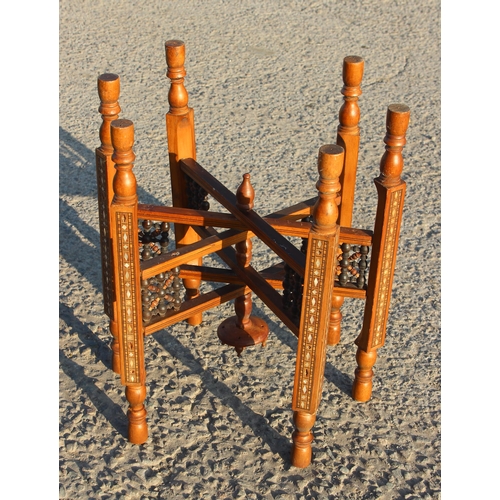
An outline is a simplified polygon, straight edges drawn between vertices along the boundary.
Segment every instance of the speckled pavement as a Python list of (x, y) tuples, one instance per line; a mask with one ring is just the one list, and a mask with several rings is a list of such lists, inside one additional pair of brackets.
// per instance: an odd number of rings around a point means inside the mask
[[(440, 192), (440, 3), (436, 1), (279, 1), (116, 1), (62, 0), (60, 4), (60, 207), (60, 290), (59, 419), (60, 499), (382, 499), (439, 499), (441, 495), (441, 447)], [(256, 299), (253, 311), (267, 321), (271, 330), (267, 348), (247, 349), (241, 358), (217, 340), (216, 327), (233, 312), (231, 303), (205, 313), (203, 325), (194, 328), (182, 322), (145, 339), (149, 440), (139, 447), (126, 440), (126, 399), (119, 378), (110, 370), (110, 335), (102, 304), (100, 258), (94, 152), (99, 143), (97, 76), (110, 71), (121, 77), (121, 115), (135, 124), (135, 169), (141, 203), (171, 203), (164, 119), (168, 108), (164, 41), (178, 38), (186, 43), (186, 86), (195, 115), (198, 162), (231, 189), (236, 190), (243, 173), (250, 172), (256, 193), (255, 209), (261, 216), (315, 194), (317, 152), (321, 145), (335, 141), (338, 111), (342, 101), (342, 59), (349, 54), (365, 58), (361, 115), (361, 141), (354, 221), (356, 227), (372, 229), (376, 204), (374, 181), (384, 146), (386, 108), (390, 103), (406, 103), (411, 109), (403, 174), (407, 190), (386, 342), (376, 362), (372, 400), (358, 404), (349, 396), (355, 368), (355, 339), (360, 329), (362, 308), (356, 300), (345, 300), (342, 341), (328, 351), (323, 398), (314, 429), (313, 462), (307, 469), (293, 468), (289, 461), (292, 427), (291, 397), (297, 340), (269, 309)], [(260, 269), (275, 261), (256, 243), (252, 263)]]

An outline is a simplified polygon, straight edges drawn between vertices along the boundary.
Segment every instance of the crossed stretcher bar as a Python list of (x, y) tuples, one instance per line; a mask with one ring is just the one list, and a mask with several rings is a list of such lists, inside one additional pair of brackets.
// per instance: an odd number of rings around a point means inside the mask
[[(197, 242), (161, 255), (152, 260), (140, 262), (143, 280), (182, 265), (180, 276), (198, 278), (204, 281), (223, 282), (230, 284), (184, 303), (179, 311), (172, 311), (155, 323), (145, 327), (145, 334), (148, 335), (180, 321), (192, 315), (193, 307), (203, 312), (246, 292), (246, 287), (254, 292), (294, 334), (298, 336), (298, 327), (282, 308), (282, 296), (275, 290), (282, 288), (283, 266), (279, 265), (258, 272), (250, 265), (243, 269), (237, 264), (234, 250), (230, 247), (255, 235), (300, 275), (304, 275), (306, 256), (284, 236), (307, 238), (312, 223), (296, 221), (295, 218), (309, 216), (317, 198), (312, 198), (286, 209), (261, 218), (254, 210), (246, 212), (238, 208), (236, 196), (193, 159), (184, 159), (179, 162), (183, 172), (194, 180), (231, 213), (228, 214), (172, 207), (162, 207), (138, 204), (138, 218), (192, 225), (201, 239)], [(372, 231), (352, 228), (340, 228), (340, 241), (351, 244), (371, 246)], [(231, 267), (232, 273), (222, 269), (211, 269), (200, 266), (186, 266), (186, 263), (215, 252)], [(339, 287), (335, 292), (345, 297), (365, 298), (365, 289)], [(223, 232), (217, 232), (214, 227), (230, 229)], [(245, 287), (233, 286), (243, 283)]]

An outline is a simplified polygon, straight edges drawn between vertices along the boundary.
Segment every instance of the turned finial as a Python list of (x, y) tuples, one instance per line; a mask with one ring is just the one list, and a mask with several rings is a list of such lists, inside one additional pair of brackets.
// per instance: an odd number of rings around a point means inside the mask
[(168, 97), (170, 108), (169, 112), (176, 115), (185, 114), (188, 110), (188, 93), (184, 86), (184, 78), (186, 74), (184, 65), (185, 57), (185, 43), (179, 40), (170, 40), (165, 42), (166, 60), (168, 68), (167, 77), (171, 79), (171, 84)]
[(386, 150), (380, 162), (380, 180), (384, 185), (389, 187), (400, 183), (400, 178), (403, 168), (403, 159), (402, 152), (403, 148), (406, 143), (406, 133), (409, 123), (410, 115), (410, 111), (409, 107), (403, 104), (392, 104), (387, 108), (386, 127), (387, 131), (384, 140), (386, 146)]
[(132, 148), (134, 141), (134, 126), (132, 121), (124, 119), (121, 119), (112, 121), (110, 126), (111, 134), (111, 139), (114, 150), (112, 158), (115, 164), (116, 172), (113, 181), (114, 198), (113, 203), (126, 204), (133, 203), (137, 200), (136, 187), (136, 178), (132, 171), (135, 158)]
[(103, 121), (101, 125), (99, 134), (101, 142), (101, 149), (105, 152), (112, 153), (112, 147), (110, 133), (110, 122), (118, 118), (118, 115), (121, 110), (118, 102), (120, 91), (120, 82), (119, 75), (108, 73), (107, 74), (103, 74), (98, 77), (98, 91), (100, 102), (99, 112), (101, 113)]
[(344, 148), (335, 144), (330, 145), (325, 145), (320, 148), (318, 156), (318, 171), (320, 177), (316, 185), (318, 192), (318, 199), (313, 209), (313, 229), (318, 233), (329, 233), (336, 224), (338, 216), (338, 196), (341, 186), (339, 181), (339, 177), (342, 172), (344, 157)]
[(360, 85), (362, 80), (364, 68), (364, 60), (358, 56), (346, 56), (343, 62), (343, 79), (344, 85), (341, 92), (344, 96), (344, 102), (339, 112), (339, 131), (357, 131), (360, 117), (360, 110), (358, 104), (358, 98), (362, 93)]
[(247, 211), (251, 210), (254, 206), (255, 192), (250, 182), (250, 173), (243, 174), (243, 180), (236, 192), (237, 203), (237, 207), (242, 210)]

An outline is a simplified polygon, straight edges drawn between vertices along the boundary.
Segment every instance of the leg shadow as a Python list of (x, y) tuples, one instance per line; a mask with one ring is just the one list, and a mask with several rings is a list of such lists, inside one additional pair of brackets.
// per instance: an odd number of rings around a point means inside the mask
[(194, 374), (200, 377), (205, 388), (221, 401), (225, 405), (231, 408), (241, 421), (245, 425), (249, 426), (256, 437), (267, 444), (273, 453), (279, 454), (285, 463), (288, 463), (290, 459), (290, 443), (289, 439), (281, 435), (269, 426), (269, 424), (264, 417), (255, 413), (237, 397), (235, 396), (230, 388), (222, 382), (218, 381), (211, 373), (207, 372), (195, 358), (191, 352), (176, 339), (167, 333), (165, 329), (154, 334), (155, 340), (174, 358), (178, 359)]
[(84, 368), (72, 360), (66, 357), (64, 353), (60, 350), (59, 358), (60, 366), (63, 372), (74, 381), (76, 385), (84, 391), (92, 402), (100, 414), (104, 416), (113, 427), (126, 439), (128, 435), (128, 419), (121, 406), (115, 403), (100, 389), (96, 386), (93, 378), (87, 376), (84, 372)]

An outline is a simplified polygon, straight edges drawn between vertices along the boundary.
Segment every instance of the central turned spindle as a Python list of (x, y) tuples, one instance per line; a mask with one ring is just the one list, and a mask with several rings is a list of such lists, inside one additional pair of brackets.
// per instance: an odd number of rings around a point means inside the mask
[[(243, 350), (247, 347), (261, 343), (265, 346), (269, 331), (267, 323), (259, 317), (251, 316), (252, 306), (252, 301), (251, 292), (250, 292), (236, 298), (234, 305), (236, 315), (227, 319), (220, 324), (217, 332), (220, 340), (223, 344), (234, 346), (239, 356)], [(254, 205), (255, 192), (250, 182), (250, 176), (247, 172), (243, 177), (243, 180), (236, 193), (237, 203), (237, 207), (241, 210), (246, 212), (252, 209)], [(235, 244), (237, 262), (242, 267), (248, 267), (250, 263), (252, 255), (252, 243), (251, 238)]]

